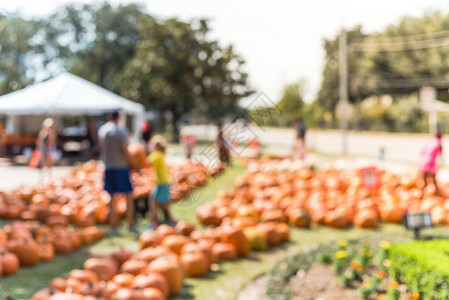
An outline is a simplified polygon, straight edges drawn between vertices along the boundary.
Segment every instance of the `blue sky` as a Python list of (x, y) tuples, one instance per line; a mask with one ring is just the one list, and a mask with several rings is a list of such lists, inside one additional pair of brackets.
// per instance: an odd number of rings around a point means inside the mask
[[(419, 16), (433, 8), (449, 13), (449, 1), (445, 0), (323, 0), (306, 1), (300, 0), (219, 0), (150, 0), (144, 1), (114, 0), (110, 3), (126, 3), (135, 2), (144, 3), (149, 13), (161, 17), (179, 17), (185, 20), (201, 17), (210, 18), (212, 30), (211, 36), (225, 45), (232, 43), (236, 49), (247, 61), (246, 70), (250, 75), (250, 83), (256, 89), (264, 92), (271, 98), (277, 100), (280, 96), (284, 85), (298, 80), (302, 78), (306, 80), (306, 101), (311, 102), (320, 86), (322, 69), (324, 63), (323, 38), (333, 38), (343, 26), (349, 27), (360, 24), (367, 33), (383, 30), (387, 25), (398, 22), (402, 15)], [(71, 2), (94, 2), (90, 0), (77, 1), (57, 0), (0, 0), (0, 10), (12, 12), (16, 11), (28, 16), (42, 16), (55, 10), (58, 6)]]

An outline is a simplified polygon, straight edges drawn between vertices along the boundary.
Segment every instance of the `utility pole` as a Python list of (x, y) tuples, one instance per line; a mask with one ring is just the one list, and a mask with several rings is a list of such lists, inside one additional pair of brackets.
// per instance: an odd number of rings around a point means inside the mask
[(347, 136), (348, 126), (347, 118), (348, 104), (348, 79), (347, 56), (347, 43), (346, 32), (344, 28), (340, 34), (339, 41), (339, 89), (341, 121), (342, 141), (342, 154), (345, 155), (348, 153), (348, 140)]

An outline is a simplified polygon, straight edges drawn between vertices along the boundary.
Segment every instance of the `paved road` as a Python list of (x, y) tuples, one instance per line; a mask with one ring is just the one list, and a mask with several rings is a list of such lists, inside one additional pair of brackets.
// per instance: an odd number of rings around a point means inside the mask
[[(377, 159), (381, 145), (385, 148), (385, 160), (401, 162), (416, 162), (422, 148), (430, 136), (426, 134), (404, 134), (382, 133), (350, 132), (348, 135), (348, 156), (363, 156)], [(285, 153), (291, 153), (295, 138), (295, 133), (293, 129), (277, 128), (262, 128), (255, 126), (250, 126), (247, 130), (243, 130), (238, 134), (234, 135), (239, 139), (247, 139), (250, 137), (258, 137), (262, 145), (266, 146), (268, 149)], [(309, 130), (307, 133), (306, 141), (309, 149), (321, 153), (336, 155), (342, 154), (342, 137), (340, 131)], [(216, 132), (214, 128), (209, 126), (199, 126), (187, 126), (185, 130), (202, 138), (214, 138)], [(449, 163), (449, 151), (445, 151), (443, 160)], [(448, 140), (443, 139), (443, 149)]]

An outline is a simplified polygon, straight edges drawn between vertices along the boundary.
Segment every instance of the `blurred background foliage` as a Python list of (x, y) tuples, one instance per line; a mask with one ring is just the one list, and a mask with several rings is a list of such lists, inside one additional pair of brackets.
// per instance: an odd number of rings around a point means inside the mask
[[(130, 4), (113, 6), (105, 1), (92, 4), (75, 3), (64, 6), (47, 16), (39, 19), (26, 19), (19, 15), (0, 13), (0, 95), (11, 92), (66, 71), (76, 74), (125, 97), (141, 103), (163, 116), (170, 112), (174, 137), (178, 134), (178, 123), (193, 116), (199, 116), (202, 120), (215, 121), (242, 113), (243, 108), (239, 106), (240, 100), (248, 97), (254, 92), (248, 82), (248, 75), (245, 70), (245, 60), (229, 45), (222, 45), (210, 37), (210, 29), (207, 20), (182, 21), (177, 19), (158, 19), (150, 15), (138, 4)], [(428, 132), (428, 115), (419, 106), (418, 93), (422, 86), (436, 87), (438, 100), (449, 102), (449, 45), (411, 50), (391, 51), (360, 51), (360, 45), (394, 42), (399, 43), (428, 38), (443, 39), (449, 36), (449, 16), (436, 11), (429, 11), (421, 17), (403, 17), (400, 21), (385, 28), (382, 32), (366, 33), (360, 25), (347, 30), (350, 116), (349, 127), (354, 130), (368, 130), (402, 132)], [(339, 34), (332, 38), (324, 40), (325, 61), (321, 86), (312, 103), (305, 103), (303, 97), (307, 82), (303, 79), (286, 85), (280, 99), (273, 99), (281, 113), (264, 120), (266, 126), (290, 126), (301, 115), (308, 127), (339, 128), (339, 85), (338, 44)], [(449, 126), (445, 121), (447, 114), (441, 114), (442, 128)], [(272, 108), (257, 107), (258, 112)]]

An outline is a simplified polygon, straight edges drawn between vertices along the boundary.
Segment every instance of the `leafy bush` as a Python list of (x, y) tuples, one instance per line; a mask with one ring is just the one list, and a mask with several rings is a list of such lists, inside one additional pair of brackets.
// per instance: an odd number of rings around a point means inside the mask
[(394, 278), (403, 283), (414, 293), (418, 293), (424, 299), (449, 299), (449, 289), (448, 285), (449, 275), (449, 240), (435, 240), (431, 241), (416, 241), (408, 243), (392, 245), (390, 254), (391, 266), (391, 273)]

